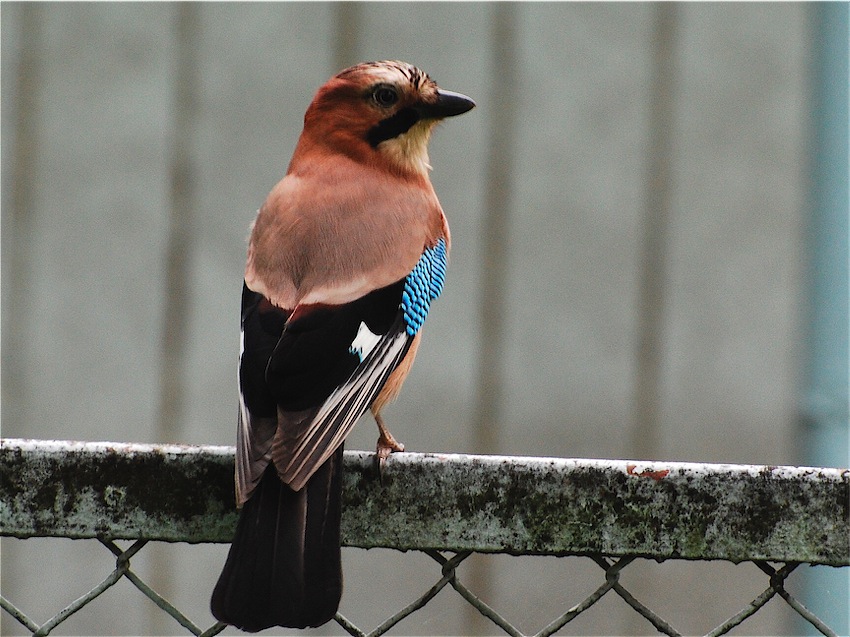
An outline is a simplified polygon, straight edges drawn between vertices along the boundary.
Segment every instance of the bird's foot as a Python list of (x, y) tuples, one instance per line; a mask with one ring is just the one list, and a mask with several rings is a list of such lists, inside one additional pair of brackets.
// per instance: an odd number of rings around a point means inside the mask
[(404, 445), (396, 440), (386, 427), (380, 414), (374, 414), (379, 431), (379, 435), (376, 447), (375, 463), (380, 482), (383, 483), (383, 469), (384, 463), (391, 453), (404, 451)]
[(383, 462), (392, 452), (403, 452), (405, 448), (404, 444), (397, 441), (390, 432), (383, 430), (379, 436), (376, 447), (376, 451), (379, 461)]

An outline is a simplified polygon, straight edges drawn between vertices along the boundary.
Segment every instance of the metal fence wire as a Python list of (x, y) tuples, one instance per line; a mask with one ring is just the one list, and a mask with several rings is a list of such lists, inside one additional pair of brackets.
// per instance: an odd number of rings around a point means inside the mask
[[(838, 635), (784, 588), (788, 577), (801, 563), (850, 567), (850, 470), (815, 468), (466, 456), (403, 453), (390, 458), (378, 480), (371, 453), (345, 453), (343, 544), (365, 548), (380, 547), (422, 552), (434, 560), (434, 583), (417, 598), (368, 632), (337, 613), (336, 622), (352, 636), (380, 636), (429, 603), (447, 586), (503, 632), (514, 637), (524, 633), (461, 581), (457, 568), (474, 552), (520, 555), (582, 555), (599, 565), (601, 582), (595, 590), (546, 624), (536, 635), (552, 635), (610, 594), (618, 596), (662, 634), (682, 635), (671, 623), (639, 601), (620, 581), (621, 572), (638, 558), (750, 561), (766, 575), (766, 589), (706, 635), (725, 635), (777, 597), (824, 635)], [(202, 629), (131, 570), (131, 561), (150, 541), (228, 542), (234, 530), (232, 448), (4, 440), (0, 449), (0, 522), (3, 536), (95, 539), (115, 556), (115, 568), (83, 595), (40, 625), (5, 594), (0, 594), (2, 609), (34, 635), (46, 635), (125, 577), (191, 635), (217, 635), (226, 627), (219, 622)], [(133, 540), (126, 549), (118, 545), (119, 540)], [(373, 506), (380, 505), (381, 516), (375, 516)]]

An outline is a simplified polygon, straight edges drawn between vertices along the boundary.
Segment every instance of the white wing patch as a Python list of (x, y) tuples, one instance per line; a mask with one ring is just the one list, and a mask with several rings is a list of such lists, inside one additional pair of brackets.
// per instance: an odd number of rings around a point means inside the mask
[(358, 356), (360, 362), (362, 363), (380, 341), (381, 337), (370, 330), (364, 322), (361, 322), (356, 336), (350, 345), (349, 352)]

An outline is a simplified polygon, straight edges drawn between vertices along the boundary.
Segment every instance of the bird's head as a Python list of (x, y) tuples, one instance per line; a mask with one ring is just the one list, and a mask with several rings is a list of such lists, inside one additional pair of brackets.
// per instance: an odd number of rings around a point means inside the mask
[(325, 151), (344, 154), (358, 161), (385, 164), (388, 168), (403, 173), (425, 175), (429, 168), (427, 146), (433, 126), (443, 118), (465, 113), (475, 106), (474, 101), (464, 95), (440, 89), (428, 75), (410, 64), (397, 61), (383, 61), (359, 64), (340, 72), (319, 89), (306, 113), (302, 142), (308, 142), (309, 147), (321, 146)]

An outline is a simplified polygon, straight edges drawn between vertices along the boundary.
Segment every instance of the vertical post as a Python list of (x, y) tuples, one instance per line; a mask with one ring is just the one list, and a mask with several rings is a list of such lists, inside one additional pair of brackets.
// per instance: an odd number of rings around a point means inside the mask
[(162, 327), (160, 385), (157, 437), (158, 442), (174, 442), (182, 415), (185, 389), (184, 368), (192, 287), (190, 283), (190, 262), (193, 244), (194, 172), (192, 164), (192, 148), (197, 119), (197, 24), (200, 17), (198, 4), (182, 2), (175, 6), (176, 18), (175, 36), (176, 40), (173, 93), (174, 98), (169, 173), (170, 210), (166, 258), (165, 301)]
[[(173, 72), (172, 130), (168, 171), (170, 207), (166, 258), (165, 298), (161, 338), (160, 398), (155, 438), (159, 443), (178, 442), (183, 418), (186, 386), (186, 358), (192, 293), (191, 276), (191, 258), (194, 244), (193, 229), (195, 198), (195, 173), (192, 163), (193, 142), (198, 121), (198, 25), (200, 18), (200, 6), (191, 2), (180, 2), (174, 6), (174, 20), (175, 54)], [(164, 552), (165, 547), (152, 547), (150, 554), (150, 580), (154, 588), (167, 599), (173, 591), (173, 565)], [(151, 616), (152, 634), (168, 634), (172, 629), (165, 616), (154, 609)]]
[(335, 36), (334, 65), (333, 74), (356, 63), (357, 63), (359, 35), (362, 25), (362, 6), (359, 2), (348, 1), (334, 2)]
[(485, 107), (489, 116), (487, 161), (485, 177), (481, 282), (479, 306), (479, 327), (480, 339), (474, 422), (475, 452), (494, 453), (498, 451), (499, 427), (504, 385), (502, 359), (504, 354), (505, 318), (507, 312), (506, 289), (508, 284), (510, 232), (510, 217), (512, 203), (516, 121), (516, 100), (515, 91), (519, 80), (517, 71), (519, 51), (516, 45), (516, 4), (504, 2), (492, 5), (491, 46), (494, 54), (490, 85), (492, 89)]
[[(811, 162), (811, 214), (808, 231), (808, 276), (805, 288), (806, 294), (808, 360), (806, 365), (801, 434), (806, 450), (806, 464), (821, 466), (850, 467), (848, 431), (850, 427), (848, 331), (850, 327), (848, 279), (848, 217), (850, 213), (848, 149), (850, 120), (848, 100), (850, 29), (850, 6), (846, 3), (816, 3), (811, 6), (813, 21), (813, 156)], [(850, 576), (846, 569), (818, 568), (807, 569), (805, 604), (840, 634), (850, 634), (850, 623), (847, 612), (847, 600), (850, 595)]]
[(31, 334), (33, 299), (35, 292), (32, 285), (33, 238), (36, 232), (35, 222), (38, 170), (41, 67), (39, 53), (41, 49), (43, 10), (39, 3), (23, 3), (17, 7), (18, 23), (17, 27), (20, 46), (14, 89), (14, 135), (9, 174), (10, 206), (3, 206), (2, 225), (3, 277), (2, 351), (3, 355), (2, 392), (2, 405), (3, 419), (19, 431), (25, 431), (29, 404), (29, 389), (25, 372), (29, 367), (27, 359), (30, 352), (29, 341)]
[[(507, 307), (506, 294), (509, 278), (510, 221), (513, 196), (514, 155), (516, 151), (517, 105), (516, 89), (519, 83), (520, 52), (517, 43), (517, 3), (501, 2), (491, 5), (490, 47), (493, 54), (490, 76), (491, 91), (484, 106), (489, 119), (487, 160), (485, 176), (481, 277), (479, 307), (479, 348), (473, 428), (474, 446), (477, 453), (498, 453), (505, 384), (503, 374)], [(476, 593), (487, 599), (492, 588), (490, 562), (485, 560), (471, 560), (469, 577)], [(491, 629), (474, 610), (467, 609), (465, 634), (474, 634)]]
[(630, 455), (640, 459), (650, 459), (657, 456), (659, 447), (663, 375), (664, 317), (665, 310), (667, 238), (672, 194), (671, 159), (675, 113), (674, 90), (676, 79), (675, 51), (678, 7), (676, 3), (660, 3), (654, 6), (655, 20), (652, 44), (652, 76), (650, 88), (650, 108), (648, 162), (642, 244), (640, 256), (640, 275), (638, 301), (638, 343), (635, 378), (634, 411)]

